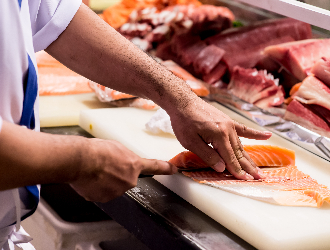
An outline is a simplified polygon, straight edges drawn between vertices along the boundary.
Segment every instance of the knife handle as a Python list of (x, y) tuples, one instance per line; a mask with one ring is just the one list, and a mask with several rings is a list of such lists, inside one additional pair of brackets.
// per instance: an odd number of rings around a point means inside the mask
[(153, 177), (155, 175), (148, 175), (140, 174), (138, 178), (144, 178), (149, 177)]

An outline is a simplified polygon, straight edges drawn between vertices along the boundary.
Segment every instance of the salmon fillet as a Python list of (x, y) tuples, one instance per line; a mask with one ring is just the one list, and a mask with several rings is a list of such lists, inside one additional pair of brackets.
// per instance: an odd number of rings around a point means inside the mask
[(90, 80), (80, 75), (66, 67), (54, 58), (44, 51), (36, 52), (36, 58), (38, 69), (38, 76), (39, 84), (38, 88), (40, 96), (47, 95), (65, 95), (74, 94), (91, 93), (92, 90), (89, 85)]
[[(330, 203), (330, 191), (326, 186), (319, 183), (308, 175), (299, 170), (295, 165), (295, 155), (294, 151), (276, 146), (264, 145), (249, 145), (244, 147), (251, 157), (257, 163), (255, 165), (267, 167), (263, 169), (266, 178), (258, 180), (240, 180), (235, 178), (229, 171), (217, 172), (211, 168), (205, 169), (208, 166), (198, 156), (191, 152), (187, 151), (180, 153), (169, 161), (173, 164), (182, 169), (187, 169), (181, 173), (199, 183), (204, 184), (226, 191), (250, 198), (278, 205), (293, 206), (321, 207), (324, 202)], [(198, 170), (188, 171), (197, 168), (203, 168)]]
[[(295, 166), (295, 151), (281, 147), (270, 145), (245, 145), (244, 150), (250, 155), (251, 159), (255, 162), (258, 167), (265, 167), (288, 166)], [(208, 168), (209, 166), (200, 158), (195, 154), (189, 151), (184, 151), (172, 158), (169, 162), (175, 165), (179, 168), (184, 169), (189, 169)]]
[(257, 166), (262, 167), (290, 166), (294, 166), (295, 164), (295, 152), (292, 150), (281, 147), (270, 145), (245, 145), (244, 150), (250, 155), (251, 159), (255, 162)]

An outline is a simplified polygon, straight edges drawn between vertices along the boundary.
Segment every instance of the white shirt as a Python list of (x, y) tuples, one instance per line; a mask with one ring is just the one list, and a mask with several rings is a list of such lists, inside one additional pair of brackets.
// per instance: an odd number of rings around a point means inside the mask
[[(12, 123), (19, 124), (22, 112), (23, 104), (23, 81), (28, 68), (28, 64), (27, 53), (28, 53), (36, 68), (35, 52), (45, 49), (64, 31), (81, 5), (81, 0), (22, 0), (21, 9), (19, 7), (18, 0), (0, 0), (0, 134), (1, 132), (2, 119)], [(14, 199), (12, 190), (0, 191), (0, 229), (10, 225), (16, 221), (16, 216)], [(35, 114), (35, 122), (36, 126), (35, 130), (39, 131), (40, 124), (38, 112), (39, 110), (37, 97), (34, 110)], [(21, 202), (27, 197), (25, 188), (19, 188)], [(21, 214), (25, 215), (28, 211), (22, 202), (22, 207)]]

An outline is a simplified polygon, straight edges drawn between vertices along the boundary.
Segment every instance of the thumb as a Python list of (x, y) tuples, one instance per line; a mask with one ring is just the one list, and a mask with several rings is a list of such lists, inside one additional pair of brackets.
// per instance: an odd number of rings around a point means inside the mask
[(175, 173), (178, 171), (176, 166), (173, 165), (173, 164), (166, 161), (157, 160), (153, 159), (148, 159), (142, 158), (142, 167), (141, 174), (148, 175), (170, 175)]

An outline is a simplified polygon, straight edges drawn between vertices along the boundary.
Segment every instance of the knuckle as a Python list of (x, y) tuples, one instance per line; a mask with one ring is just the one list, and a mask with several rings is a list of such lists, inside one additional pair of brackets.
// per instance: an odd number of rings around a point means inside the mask
[(160, 162), (158, 160), (154, 159), (152, 159), (151, 162), (152, 164), (151, 165), (155, 168), (153, 169), (158, 170), (160, 167)]
[(237, 160), (235, 155), (233, 152), (230, 156), (230, 157), (229, 161), (230, 159), (230, 164), (234, 165), (237, 169), (238, 168), (237, 164)]
[(226, 124), (222, 123), (218, 123), (216, 126), (218, 127), (213, 131), (216, 131), (217, 134), (222, 137), (226, 137), (228, 132), (228, 126)]
[(219, 135), (222, 137), (226, 137), (227, 135), (227, 130), (225, 128), (221, 128), (219, 132)]
[(240, 124), (242, 132), (245, 133), (249, 130), (248, 129), (246, 125), (242, 124)]
[(234, 171), (239, 174), (244, 171), (239, 167), (235, 167)]
[(133, 171), (134, 172), (139, 171), (143, 168), (143, 164), (139, 157), (130, 157), (132, 158), (128, 159), (128, 167), (129, 171)]
[(242, 144), (238, 138), (238, 149), (242, 152), (243, 156), (246, 156), (247, 153), (246, 152), (244, 149), (243, 145)]
[(235, 129), (236, 127), (235, 122), (232, 122), (231, 120), (230, 125), (232, 129)]

